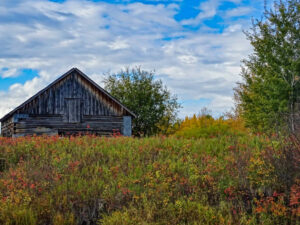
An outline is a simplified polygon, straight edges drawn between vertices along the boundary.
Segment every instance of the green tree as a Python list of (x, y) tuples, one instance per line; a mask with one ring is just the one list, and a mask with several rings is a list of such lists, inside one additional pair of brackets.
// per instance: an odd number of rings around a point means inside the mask
[(285, 0), (287, 1), (274, 2), (272, 9), (266, 9), (261, 20), (253, 20), (252, 28), (245, 34), (250, 41), (254, 51), (247, 59), (243, 60), (242, 73), (243, 82), (238, 84), (238, 86), (235, 90), (238, 111), (245, 120), (246, 125), (257, 131), (273, 131), (278, 128), (288, 125), (291, 131), (295, 131), (295, 116), (299, 111), (297, 104), (299, 101), (300, 87), (299, 83), (300, 73), (300, 62), (299, 58), (300, 52), (300, 31), (299, 27), (300, 19), (300, 0)]
[(136, 136), (147, 136), (162, 133), (168, 133), (176, 122), (178, 109), (181, 107), (177, 100), (176, 96), (171, 95), (170, 91), (164, 86), (161, 80), (155, 80), (153, 71), (149, 72), (141, 69), (139, 66), (135, 68), (122, 70), (116, 74), (109, 74), (104, 81), (105, 87), (110, 93), (121, 101), (125, 105), (138, 116), (133, 121), (133, 134)]

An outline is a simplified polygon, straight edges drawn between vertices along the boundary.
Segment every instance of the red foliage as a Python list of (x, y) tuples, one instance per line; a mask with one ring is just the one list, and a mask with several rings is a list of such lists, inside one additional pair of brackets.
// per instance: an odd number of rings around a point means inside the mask
[(297, 216), (300, 216), (300, 186), (298, 182), (297, 184), (295, 184), (291, 187), (290, 202), (289, 204), (292, 208), (292, 213)]

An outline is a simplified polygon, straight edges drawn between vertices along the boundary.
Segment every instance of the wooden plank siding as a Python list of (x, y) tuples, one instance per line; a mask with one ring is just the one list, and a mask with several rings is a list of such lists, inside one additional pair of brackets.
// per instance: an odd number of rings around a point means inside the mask
[(117, 130), (121, 132), (123, 128), (123, 117), (119, 117), (117, 116), (113, 117), (109, 116), (93, 116), (83, 117), (82, 122), (75, 125), (72, 123), (64, 122), (62, 116), (42, 117), (37, 116), (33, 116), (25, 119), (21, 119), (16, 123), (14, 123), (14, 136), (20, 136), (20, 134), (29, 135), (33, 133), (38, 135), (46, 133), (49, 134), (57, 134), (88, 133), (102, 135), (109, 135), (113, 133), (113, 130)]
[(74, 74), (63, 80), (42, 94), (36, 99), (25, 106), (23, 110), (19, 110), (18, 113), (35, 114), (39, 115), (44, 114), (64, 114), (65, 106), (65, 99), (82, 99), (83, 103), (83, 115), (102, 115), (111, 116), (122, 115), (122, 112), (119, 107), (110, 102), (110, 101), (95, 90), (88, 86), (84, 81)]
[(17, 108), (12, 112), (1, 119), (2, 125), (1, 129), (3, 136), (19, 136), (37, 134), (66, 134), (83, 133), (87, 132), (99, 135), (109, 135), (115, 130), (122, 132), (123, 128), (123, 117), (134, 115), (124, 106), (102, 89), (94, 84), (89, 78), (77, 69), (72, 69), (66, 74), (30, 99)]

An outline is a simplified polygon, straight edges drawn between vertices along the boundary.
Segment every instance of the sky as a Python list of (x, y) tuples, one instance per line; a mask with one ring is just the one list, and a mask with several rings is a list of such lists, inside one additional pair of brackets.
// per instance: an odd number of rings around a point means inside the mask
[(156, 79), (161, 79), (171, 92), (177, 96), (182, 106), (178, 115), (182, 118), (200, 112), (203, 107), (208, 108), (215, 117), (231, 110), (234, 105), (233, 96), (233, 89), (241, 79), (240, 75), (241, 67), (241, 60), (247, 57), (252, 51), (251, 46), (243, 32), (249, 29), (252, 18), (261, 18), (264, 6), (264, 0), (110, 0), (104, 1), (94, 0), (0, 0), (0, 118), (70, 69), (76, 67), (86, 74), (101, 86), (106, 73), (115, 73), (127, 67), (134, 67), (139, 66), (145, 70), (154, 70)]

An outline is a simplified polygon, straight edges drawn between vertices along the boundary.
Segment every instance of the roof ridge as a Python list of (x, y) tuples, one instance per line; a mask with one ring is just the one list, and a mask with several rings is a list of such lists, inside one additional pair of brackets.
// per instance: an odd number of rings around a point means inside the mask
[(28, 99), (20, 105), (13, 110), (8, 113), (1, 118), (0, 121), (1, 122), (13, 114), (18, 110), (30, 102), (53, 86), (55, 84), (62, 80), (69, 75), (74, 71), (78, 72), (79, 75), (83, 77), (89, 82), (93, 85), (100, 91), (104, 93), (106, 95), (112, 100), (118, 104), (130, 114), (135, 117), (136, 117), (136, 115), (120, 102), (104, 89), (101, 87), (90, 78), (84, 73), (82, 71), (75, 67), (73, 67), (62, 75), (56, 79), (44, 88)]

